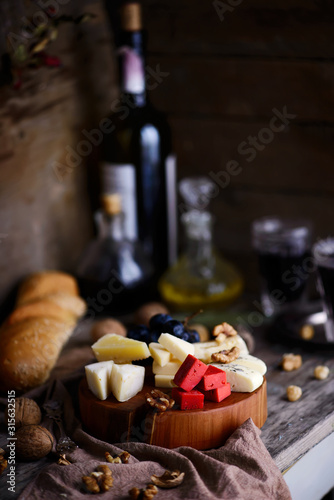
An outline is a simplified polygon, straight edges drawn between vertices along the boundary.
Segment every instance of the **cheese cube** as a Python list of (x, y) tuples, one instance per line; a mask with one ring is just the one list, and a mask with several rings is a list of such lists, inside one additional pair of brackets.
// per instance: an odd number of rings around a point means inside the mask
[(179, 405), (181, 410), (202, 409), (204, 406), (204, 394), (199, 391), (195, 390), (185, 391), (179, 388), (174, 388), (172, 391), (172, 397), (175, 401), (177, 405)]
[(217, 388), (210, 390), (204, 392), (204, 396), (205, 400), (207, 400), (215, 402), (220, 402), (231, 394), (231, 390), (230, 385), (231, 384), (227, 383), (226, 384), (218, 388)]
[(105, 361), (103, 362), (95, 363), (85, 366), (85, 370), (88, 386), (91, 391), (95, 396), (101, 400), (105, 400), (109, 395), (111, 391), (110, 382), (110, 377), (112, 372), (113, 366), (113, 361)]
[(259, 372), (262, 376), (266, 373), (267, 369), (267, 367), (265, 363), (260, 359), (256, 357), (249, 354), (244, 354), (239, 356), (236, 360), (228, 364), (231, 365), (237, 364), (240, 365), (245, 366)]
[(200, 381), (202, 377), (208, 369), (207, 365), (202, 362), (193, 356), (189, 354), (175, 375), (174, 380), (175, 384), (181, 388), (186, 391), (191, 391)]
[(211, 365), (223, 370), (226, 374), (226, 378), (228, 383), (230, 383), (232, 392), (251, 392), (255, 390), (262, 385), (263, 381), (263, 376), (259, 372), (238, 364), (229, 364), (215, 363)]
[(159, 338), (158, 341), (161, 345), (171, 353), (174, 357), (183, 362), (189, 354), (194, 355), (194, 344), (192, 344), (167, 333), (162, 333)]
[(112, 360), (116, 363), (124, 363), (144, 359), (150, 356), (150, 352), (145, 342), (143, 342), (131, 339), (115, 334), (107, 334), (101, 338), (91, 346), (94, 354), (98, 361), (103, 361)]
[(210, 364), (207, 369), (197, 387), (198, 390), (203, 391), (209, 391), (220, 387), (226, 385), (226, 373), (222, 370)]
[(127, 401), (141, 391), (144, 385), (145, 369), (144, 367), (130, 364), (124, 364), (120, 365), (114, 364), (113, 367), (110, 382), (111, 387), (111, 391), (116, 399), (121, 402)]
[(177, 360), (173, 360), (163, 366), (159, 366), (159, 364), (155, 361), (153, 361), (152, 368), (153, 374), (160, 375), (172, 375), (174, 376), (182, 364), (181, 361)]
[(171, 353), (165, 349), (162, 345), (158, 343), (153, 342), (149, 344), (149, 348), (151, 355), (156, 363), (160, 366), (162, 367), (166, 365), (171, 359)]
[(155, 375), (155, 385), (156, 387), (165, 388), (170, 388), (175, 387), (175, 383), (173, 382), (174, 376), (175, 375)]

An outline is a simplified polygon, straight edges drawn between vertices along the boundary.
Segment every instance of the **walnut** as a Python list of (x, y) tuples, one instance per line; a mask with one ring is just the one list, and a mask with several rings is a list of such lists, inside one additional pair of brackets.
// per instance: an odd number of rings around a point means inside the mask
[(5, 452), (1, 447), (0, 450), (0, 475), (1, 475), (3, 471), (7, 468), (8, 463), (4, 456)]
[(39, 425), (27, 425), (20, 428), (15, 435), (16, 439), (16, 454), (19, 459), (30, 461), (42, 458), (52, 451), (54, 439), (51, 433), (45, 428)]
[(102, 464), (97, 467), (97, 471), (93, 471), (89, 476), (83, 476), (82, 479), (88, 491), (92, 493), (96, 493), (108, 491), (112, 487), (113, 483), (112, 473), (107, 465)]
[[(15, 399), (15, 414), (13, 410), (13, 414), (15, 415), (15, 424), (16, 430), (24, 425), (37, 424), (41, 423), (41, 411), (39, 407), (35, 401), (31, 399), (23, 397)], [(8, 406), (5, 411), (5, 422), (8, 421)]]
[(62, 466), (69, 465), (72, 463), (70, 461), (66, 459), (66, 455), (64, 454), (60, 454), (60, 456), (57, 462), (58, 465), (64, 465)]
[(219, 324), (214, 327), (213, 332), (212, 332), (214, 337), (218, 336), (220, 334), (224, 334), (227, 336), (233, 336), (237, 335), (237, 331), (229, 324), (226, 322), (222, 322), (224, 323)]
[(286, 391), (288, 400), (292, 402), (296, 401), (301, 398), (302, 393), (302, 389), (298, 386), (294, 385), (291, 385), (287, 387)]
[(174, 406), (175, 402), (170, 396), (157, 389), (154, 389), (150, 391), (152, 392), (146, 394), (145, 397), (148, 404), (149, 404), (160, 412), (167, 411), (165, 410), (170, 409)]
[(295, 355), (291, 353), (287, 353), (289, 354), (284, 354), (282, 358), (281, 365), (284, 371), (292, 371), (300, 368), (302, 364), (302, 357), (299, 355)]
[(299, 335), (302, 339), (306, 340), (310, 340), (314, 337), (315, 331), (313, 326), (311, 325), (306, 324), (301, 327), (299, 331)]
[(153, 484), (148, 484), (146, 488), (147, 489), (144, 489), (132, 488), (129, 492), (131, 499), (136, 500), (150, 500), (157, 494), (158, 490)]
[(319, 365), (315, 367), (314, 372), (314, 377), (319, 380), (323, 380), (327, 378), (329, 374), (329, 369), (327, 366)]
[(95, 342), (105, 335), (109, 333), (114, 333), (121, 336), (126, 336), (127, 332), (126, 327), (121, 322), (117, 320), (112, 318), (101, 320), (94, 323), (91, 332), (91, 336), (94, 342)]
[(217, 362), (223, 363), (226, 364), (231, 362), (235, 360), (239, 357), (240, 353), (240, 348), (237, 346), (235, 346), (228, 350), (223, 350), (216, 353), (211, 354), (211, 360)]
[(171, 472), (171, 471), (166, 470), (163, 474), (164, 475), (160, 476), (152, 475), (151, 478), (152, 483), (161, 488), (173, 488), (179, 486), (183, 481), (185, 473), (180, 473), (179, 469)]
[(130, 454), (126, 451), (122, 452), (121, 454), (114, 458), (113, 458), (111, 454), (107, 451), (106, 453), (105, 451), (105, 456), (106, 460), (110, 463), (122, 463), (127, 464), (129, 460), (130, 456)]

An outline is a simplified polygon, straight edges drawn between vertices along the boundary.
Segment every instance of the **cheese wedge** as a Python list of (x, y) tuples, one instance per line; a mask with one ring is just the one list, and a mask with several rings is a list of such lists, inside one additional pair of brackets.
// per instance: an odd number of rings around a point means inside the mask
[(192, 344), (167, 333), (162, 333), (157, 341), (166, 349), (176, 358), (182, 362), (184, 361), (186, 357), (190, 354), (194, 355), (194, 344)]
[(238, 335), (228, 337), (221, 343), (214, 341), (202, 343), (194, 343), (195, 352), (194, 356), (202, 361), (207, 363), (211, 363), (211, 354), (218, 352), (222, 350), (226, 350), (230, 349), (235, 346), (238, 346), (240, 349), (240, 354), (248, 354), (248, 349), (246, 344), (242, 338)]
[(249, 354), (244, 354), (239, 356), (236, 360), (228, 364), (229, 366), (236, 365), (234, 364), (245, 366), (253, 370), (257, 371), (262, 375), (266, 374), (267, 368), (267, 367), (265, 363), (260, 359), (256, 357)]
[(153, 374), (160, 375), (175, 375), (182, 363), (178, 360), (173, 360), (163, 366), (159, 366), (159, 364), (155, 361), (153, 361), (152, 368), (152, 370)]
[(225, 371), (226, 375), (227, 382), (230, 383), (232, 393), (233, 392), (251, 392), (255, 390), (262, 385), (263, 381), (263, 376), (257, 371), (251, 369), (245, 366), (240, 365), (236, 364), (231, 364), (213, 363), (212, 366), (215, 366), (221, 370)]
[(155, 363), (156, 363), (161, 367), (165, 366), (171, 359), (171, 353), (165, 349), (162, 345), (158, 343), (153, 342), (149, 344), (149, 348), (151, 355), (153, 358)]
[(165, 388), (169, 388), (176, 387), (176, 385), (173, 381), (174, 377), (174, 375), (155, 375), (155, 385), (156, 387)]
[(113, 367), (110, 382), (111, 391), (114, 396), (118, 401), (122, 402), (126, 401), (130, 399), (142, 390), (144, 383), (145, 371), (145, 367), (129, 364), (124, 364), (120, 365), (114, 364)]
[(101, 338), (91, 346), (94, 354), (98, 361), (103, 361), (112, 360), (116, 363), (124, 363), (144, 359), (150, 356), (150, 352), (145, 342), (143, 342), (131, 339), (115, 334), (107, 334)]
[(109, 395), (111, 391), (110, 383), (110, 379), (113, 367), (114, 361), (105, 361), (103, 362), (95, 363), (85, 366), (85, 370), (88, 386), (94, 395), (101, 400), (105, 400)]

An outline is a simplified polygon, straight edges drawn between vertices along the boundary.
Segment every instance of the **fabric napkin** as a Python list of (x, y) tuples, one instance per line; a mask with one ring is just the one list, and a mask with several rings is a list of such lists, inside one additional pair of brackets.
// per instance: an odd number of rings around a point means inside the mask
[[(271, 500), (291, 500), (291, 496), (282, 475), (264, 445), (260, 437), (261, 432), (250, 418), (238, 428), (221, 448), (208, 451), (198, 451), (189, 447), (180, 447), (172, 450), (137, 442), (111, 445), (95, 438), (85, 432), (75, 414), (72, 395), (77, 395), (77, 386), (84, 372), (80, 372), (67, 379), (65, 386), (58, 378), (50, 398), (63, 401), (65, 431), (79, 447), (66, 457), (73, 463), (65, 466), (59, 465), (55, 456), (55, 463), (47, 466), (32, 480), (20, 495), (19, 500), (33, 500), (86, 499), (91, 496), (85, 489), (81, 477), (94, 471), (99, 464), (106, 464), (110, 467), (114, 480), (112, 488), (108, 492), (91, 495), (95, 499), (129, 499), (129, 490), (134, 487), (145, 488), (150, 482), (151, 474), (162, 475), (165, 470), (179, 470), (185, 473), (184, 482), (174, 489), (160, 489), (154, 499), (182, 499)], [(128, 464), (107, 464), (105, 455), (106, 450), (114, 457), (124, 450), (128, 451), (131, 456)], [(58, 425), (46, 417), (42, 424), (49, 428), (58, 440), (59, 436)], [(47, 387), (32, 390), (27, 396), (41, 400)]]

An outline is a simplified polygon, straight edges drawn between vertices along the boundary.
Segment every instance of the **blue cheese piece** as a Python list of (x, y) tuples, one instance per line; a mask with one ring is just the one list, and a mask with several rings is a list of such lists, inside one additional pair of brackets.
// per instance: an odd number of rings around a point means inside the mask
[(249, 354), (244, 354), (239, 356), (236, 360), (228, 364), (231, 366), (232, 365), (241, 365), (249, 368), (253, 370), (257, 371), (262, 375), (266, 374), (267, 368), (267, 367), (265, 363), (260, 359), (256, 357)]
[(230, 383), (232, 393), (233, 392), (252, 392), (262, 385), (263, 381), (263, 376), (257, 371), (251, 369), (245, 366), (234, 364), (212, 363), (212, 365), (222, 370), (226, 373), (227, 382)]

